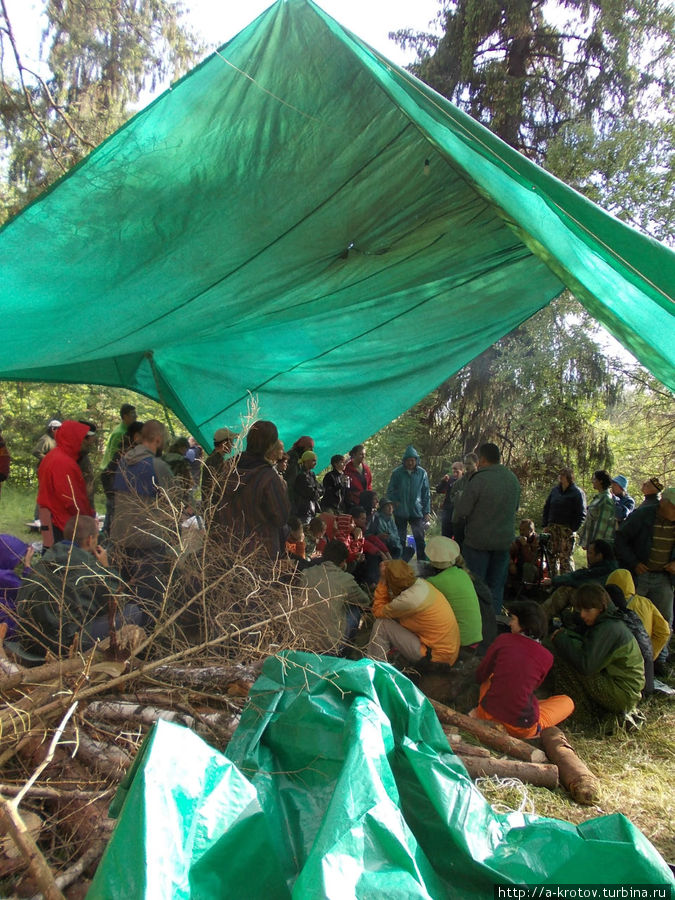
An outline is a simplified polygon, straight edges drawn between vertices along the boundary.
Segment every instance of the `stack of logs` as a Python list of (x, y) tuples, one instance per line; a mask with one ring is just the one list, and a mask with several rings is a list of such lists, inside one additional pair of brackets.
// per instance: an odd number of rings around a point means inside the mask
[[(224, 749), (238, 724), (240, 712), (262, 665), (212, 665), (199, 667), (160, 661), (109, 661), (99, 652), (51, 662), (30, 670), (4, 660), (0, 642), (0, 693), (4, 702), (0, 711), (0, 760), (4, 777), (0, 789), (0, 830), (10, 837), (0, 840), (0, 877), (21, 875), (21, 896), (63, 897), (62, 890), (94, 867), (100, 858), (113, 825), (107, 816), (108, 804), (148, 729), (161, 717), (192, 728), (218, 749)], [(574, 753), (559, 728), (546, 729), (541, 736), (543, 751), (498, 729), (431, 700), (454, 752), (461, 758), (471, 778), (496, 775), (554, 789), (560, 782), (579, 803), (594, 803), (597, 795), (597, 781)], [(47, 819), (65, 844), (66, 869), (56, 876), (35, 843)], [(60, 722), (64, 726), (58, 744), (52, 737)], [(465, 741), (461, 732), (480, 743)]]

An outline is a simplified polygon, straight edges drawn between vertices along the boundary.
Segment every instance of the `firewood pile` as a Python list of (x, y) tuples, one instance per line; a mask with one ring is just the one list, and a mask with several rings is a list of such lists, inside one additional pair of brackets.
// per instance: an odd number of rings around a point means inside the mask
[[(196, 731), (211, 745), (223, 751), (236, 729), (244, 703), (266, 657), (283, 649), (311, 649), (311, 635), (295, 626), (305, 622), (313, 601), (293, 583), (289, 571), (276, 567), (267, 571), (250, 558), (223, 559), (220, 570), (214, 556), (191, 552), (177, 557), (167, 583), (167, 598), (152, 630), (126, 625), (88, 652), (81, 652), (75, 643), (66, 659), (47, 658), (43, 664), (28, 668), (0, 649), (0, 896), (13, 896), (80, 897), (102, 854), (114, 824), (108, 817), (108, 805), (149, 729), (159, 718), (177, 722)], [(554, 789), (560, 780), (580, 802), (593, 802), (595, 782), (556, 728), (541, 736), (545, 752), (438, 702), (432, 702), (451, 745), (473, 778), (489, 775), (508, 776)]]

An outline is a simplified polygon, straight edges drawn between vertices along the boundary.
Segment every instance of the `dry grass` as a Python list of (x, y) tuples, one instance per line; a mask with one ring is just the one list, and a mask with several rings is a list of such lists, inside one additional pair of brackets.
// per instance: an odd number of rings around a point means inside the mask
[[(553, 792), (543, 788), (526, 786), (527, 804), (524, 810), (578, 824), (596, 816), (620, 812), (627, 816), (649, 839), (668, 862), (675, 862), (675, 835), (673, 831), (673, 813), (675, 801), (675, 700), (655, 696), (641, 706), (647, 720), (640, 730), (632, 732), (620, 731), (610, 736), (602, 736), (563, 727), (577, 753), (600, 781), (600, 800), (595, 807), (585, 807), (574, 803), (562, 787)], [(523, 788), (498, 785), (486, 780), (479, 785), (484, 796), (496, 807), (520, 808), (523, 797)]]

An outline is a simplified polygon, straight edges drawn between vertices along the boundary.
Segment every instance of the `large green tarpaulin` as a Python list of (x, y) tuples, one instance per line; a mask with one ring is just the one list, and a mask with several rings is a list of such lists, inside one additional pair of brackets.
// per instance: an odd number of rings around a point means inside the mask
[(431, 705), (407, 678), (387, 664), (364, 660), (357, 662), (290, 652), (267, 660), (224, 758), (185, 728), (161, 722), (147, 740), (111, 809), (120, 818), (88, 896), (92, 900), (192, 898), (196, 900), (314, 900), (359, 898), (397, 900), (493, 897), (494, 886), (525, 885), (662, 885), (668, 897), (675, 884), (667, 865), (643, 835), (622, 815), (605, 816), (577, 825), (521, 813), (497, 814), (474, 786), (459, 759), (453, 754)]
[(569, 287), (592, 314), (666, 384), (675, 388), (672, 287), (675, 282), (675, 253), (630, 229), (517, 153), (432, 90), (379, 55), (308, 0), (281, 0), (134, 118), (2, 230), (0, 302), (4, 317), (0, 378), (124, 385), (166, 402), (205, 443), (221, 424), (236, 424), (250, 394), (257, 398), (261, 416), (276, 421), (286, 442), (305, 432), (314, 435), (321, 453), (362, 439), (393, 419), (456, 370)]

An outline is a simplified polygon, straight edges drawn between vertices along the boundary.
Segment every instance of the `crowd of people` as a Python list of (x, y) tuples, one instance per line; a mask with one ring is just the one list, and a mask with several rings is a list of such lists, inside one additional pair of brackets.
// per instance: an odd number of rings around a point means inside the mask
[[(108, 437), (100, 475), (107, 502), (101, 536), (93, 502), (95, 482), (89, 455), (98, 433), (93, 422), (52, 420), (34, 450), (38, 464), (38, 504), (43, 548), (40, 560), (33, 560), (30, 548), (15, 536), (0, 535), (0, 613), (10, 632), (32, 651), (64, 652), (76, 636), (85, 648), (125, 621), (149, 628), (161, 605), (172, 549), (165, 519), (193, 519), (209, 540), (253, 557), (262, 569), (286, 558), (303, 598), (298, 620), (315, 652), (351, 652), (358, 631), (368, 627), (362, 650), (373, 659), (444, 671), (465, 659), (478, 658), (479, 699), (472, 715), (501, 722), (510, 733), (525, 738), (583, 708), (593, 715), (632, 715), (641, 696), (654, 689), (655, 675), (664, 675), (672, 625), (675, 572), (675, 491), (651, 476), (643, 484), (644, 501), (637, 507), (624, 476), (597, 470), (592, 477), (595, 494), (588, 503), (570, 468), (562, 468), (542, 511), (540, 532), (528, 518), (515, 531), (521, 491), (517, 476), (502, 462), (498, 446), (487, 442), (457, 462), (435, 488), (441, 499), (441, 534), (428, 539), (432, 497), (428, 475), (414, 446), (407, 446), (389, 478), (385, 497), (377, 497), (363, 443), (330, 458), (330, 469), (319, 478), (313, 438), (302, 435), (286, 453), (275, 424), (262, 419), (253, 423), (243, 440), (226, 426), (216, 429), (208, 456), (192, 437), (168, 442), (166, 428), (157, 419), (139, 423), (134, 406), (123, 405), (119, 425)], [(572, 554), (577, 543), (586, 550), (588, 567), (576, 571)], [(521, 589), (536, 582), (544, 593), (531, 600)], [(556, 693), (541, 702), (534, 693), (551, 684)], [(111, 616), (110, 597), (122, 597)]]

